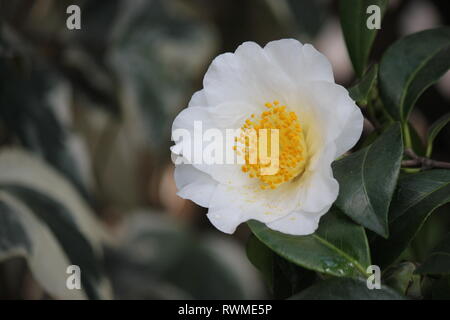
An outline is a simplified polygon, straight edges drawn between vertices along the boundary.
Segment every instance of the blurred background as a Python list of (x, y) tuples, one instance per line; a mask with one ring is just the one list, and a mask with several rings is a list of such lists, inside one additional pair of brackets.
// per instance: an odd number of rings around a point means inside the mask
[[(336, 82), (349, 87), (355, 80), (340, 28), (337, 1), (326, 0), (31, 0), (0, 0), (1, 29), (0, 38), (0, 299), (59, 299), (64, 298), (115, 299), (228, 299), (269, 298), (270, 294), (257, 271), (247, 260), (244, 248), (250, 232), (244, 224), (231, 236), (222, 234), (211, 226), (205, 215), (207, 210), (177, 196), (169, 150), (171, 125), (176, 114), (186, 107), (191, 95), (202, 87), (202, 78), (213, 58), (220, 53), (234, 51), (241, 42), (251, 40), (263, 45), (269, 41), (282, 38), (295, 38), (304, 43), (311, 43), (329, 58), (333, 66)], [(378, 61), (388, 46), (404, 35), (441, 25), (449, 25), (450, 2), (438, 0), (391, 0), (380, 31), (374, 45), (372, 60)], [(429, 124), (450, 110), (450, 74), (448, 73), (421, 97), (411, 118), (418, 142), (424, 141)], [(450, 227), (449, 206), (444, 206), (427, 224), (407, 254), (418, 257), (424, 254), (423, 246), (433, 245), (436, 237)], [(448, 126), (436, 140), (434, 158), (450, 162), (450, 129)], [(65, 287), (66, 269), (69, 264), (79, 265), (82, 272), (82, 290), (69, 290)], [(66, 7), (76, 3), (81, 9), (81, 30), (68, 30)]]

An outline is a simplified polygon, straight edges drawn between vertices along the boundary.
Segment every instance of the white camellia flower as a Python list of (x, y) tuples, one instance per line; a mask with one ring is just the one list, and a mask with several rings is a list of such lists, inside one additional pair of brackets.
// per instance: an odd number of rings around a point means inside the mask
[[(333, 161), (354, 146), (362, 133), (363, 116), (345, 88), (335, 83), (331, 66), (327, 58), (309, 44), (304, 45), (292, 38), (269, 42), (264, 48), (253, 42), (245, 42), (233, 53), (221, 54), (213, 60), (204, 78), (203, 89), (194, 94), (188, 106), (174, 120), (172, 132), (182, 128), (195, 135), (195, 123), (201, 121), (203, 130), (210, 128), (224, 129), (279, 129), (279, 169), (274, 175), (260, 175), (261, 165), (248, 162), (248, 154), (244, 156), (234, 147), (235, 152), (245, 158), (245, 163), (223, 164), (209, 164), (197, 162), (176, 165), (175, 178), (179, 196), (193, 201), (201, 206), (209, 208), (207, 216), (215, 227), (226, 233), (233, 233), (240, 223), (253, 219), (263, 222), (270, 228), (287, 234), (298, 235), (311, 234), (317, 229), (320, 217), (326, 213), (338, 196), (339, 186), (332, 173), (331, 165)], [(191, 142), (177, 141), (173, 134), (173, 140), (177, 142), (171, 149), (174, 154), (187, 156), (181, 151), (191, 147)], [(194, 148), (193, 157), (205, 151), (206, 143), (200, 148)], [(241, 136), (236, 136), (237, 145), (243, 141)]]

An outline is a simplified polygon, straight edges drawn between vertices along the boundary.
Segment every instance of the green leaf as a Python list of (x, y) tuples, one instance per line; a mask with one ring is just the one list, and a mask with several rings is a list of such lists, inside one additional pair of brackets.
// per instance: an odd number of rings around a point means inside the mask
[(448, 227), (450, 223), (450, 217), (447, 212), (445, 205), (436, 209), (430, 217), (426, 221), (409, 245), (406, 251), (402, 254), (401, 259), (412, 261), (416, 261), (423, 262), (427, 258), (431, 251), (433, 249), (439, 244), (446, 235), (449, 230)]
[(251, 263), (260, 271), (275, 299), (284, 299), (300, 291), (313, 283), (316, 277), (315, 273), (300, 267), (279, 256), (272, 251), (252, 234), (249, 238), (246, 248), (247, 255)]
[(247, 256), (249, 260), (262, 274), (270, 289), (272, 290), (273, 286), (273, 264), (274, 256), (273, 252), (253, 235), (250, 235), (249, 239), (246, 246), (246, 250)]
[[(317, 278), (317, 274), (313, 271), (305, 269), (297, 265), (292, 263), (285, 259), (275, 254), (275, 258), (274, 261), (277, 267), (275, 270), (279, 269), (284, 277), (289, 280), (290, 289), (290, 293), (282, 298), (287, 298), (305, 289), (313, 284)], [(274, 282), (278, 279), (274, 278)]]
[(379, 76), (379, 86), (382, 99), (386, 108), (390, 115), (395, 118), (405, 123), (415, 103), (419, 97), (427, 88), (438, 80), (450, 67), (450, 27), (443, 27), (424, 31), (413, 34), (399, 40), (392, 45), (384, 54), (380, 63)]
[(434, 248), (431, 253), (424, 262), (420, 266), (415, 273), (424, 274), (450, 274), (450, 233), (446, 235), (446, 236), (439, 245)]
[(394, 267), (389, 268), (383, 276), (384, 281), (383, 282), (387, 285), (403, 295), (407, 295), (408, 291), (414, 282), (417, 281), (416, 277), (414, 274), (416, 267), (412, 262), (406, 261)]
[(424, 223), (434, 210), (446, 203), (450, 202), (450, 170), (432, 170), (403, 176), (399, 181), (396, 193), (393, 198), (389, 212), (389, 223), (390, 235), (389, 239), (383, 239), (379, 237), (375, 239), (372, 247), (374, 260), (376, 264), (386, 267), (395, 261), (404, 251), (421, 228)]
[(322, 218), (318, 229), (314, 234), (306, 236), (295, 236), (281, 233), (270, 229), (262, 223), (255, 221), (247, 222), (256, 237), (263, 243), (280, 256), (293, 263), (311, 270), (336, 276), (366, 276), (366, 270), (370, 263), (369, 249), (364, 229), (350, 221), (344, 216), (336, 210), (332, 210)]
[(355, 221), (382, 236), (387, 237), (389, 233), (387, 216), (390, 202), (394, 192), (401, 164), (403, 149), (400, 125), (397, 123), (390, 126), (377, 140), (367, 147), (337, 161), (333, 165), (333, 174), (339, 183), (340, 189), (339, 196), (334, 204)]
[(377, 29), (371, 29), (367, 28), (367, 20), (370, 16), (367, 12), (367, 8), (371, 5), (377, 5), (380, 9), (380, 19), (382, 18), (387, 6), (387, 0), (359, 0), (355, 1), (341, 0), (339, 9), (341, 24), (348, 51), (354, 68), (357, 75), (360, 77), (364, 74), (365, 69), (370, 53), (371, 48), (377, 32)]
[(373, 65), (367, 73), (365, 73), (361, 80), (355, 85), (349, 89), (349, 93), (352, 99), (356, 101), (359, 105), (366, 106), (370, 98), (371, 93), (376, 84), (378, 71), (378, 65)]
[(392, 289), (383, 285), (380, 289), (368, 289), (366, 281), (357, 279), (336, 278), (319, 282), (315, 285), (290, 298), (292, 300), (403, 300), (406, 298)]
[(425, 147), (424, 142), (420, 136), (415, 128), (409, 122), (404, 125), (408, 126), (409, 133), (411, 140), (411, 146), (413, 150), (417, 155), (421, 156), (425, 156), (426, 152), (426, 148)]
[(447, 113), (440, 118), (435, 122), (433, 124), (429, 129), (428, 132), (427, 140), (427, 144), (426, 157), (430, 157), (432, 153), (433, 144), (434, 140), (436, 137), (440, 132), (450, 121), (450, 113)]

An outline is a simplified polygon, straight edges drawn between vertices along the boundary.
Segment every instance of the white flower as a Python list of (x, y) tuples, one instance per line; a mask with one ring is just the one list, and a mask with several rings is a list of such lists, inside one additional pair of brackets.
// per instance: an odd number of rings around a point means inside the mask
[[(233, 129), (244, 128), (279, 128), (280, 154), (279, 170), (275, 175), (265, 176), (257, 174), (261, 165), (247, 163), (243, 164), (210, 164), (198, 163), (177, 165), (175, 169), (175, 179), (180, 197), (191, 200), (200, 205), (209, 208), (207, 216), (215, 227), (226, 233), (233, 233), (240, 223), (253, 219), (263, 222), (270, 228), (287, 234), (304, 235), (313, 233), (317, 228), (320, 217), (328, 211), (338, 195), (339, 186), (332, 173), (331, 163), (356, 144), (362, 132), (363, 116), (345, 88), (335, 83), (331, 66), (328, 60), (312, 46), (291, 39), (269, 42), (264, 48), (252, 42), (245, 42), (233, 53), (225, 53), (215, 58), (204, 77), (203, 89), (194, 94), (187, 108), (178, 115), (173, 124), (172, 131), (182, 128), (194, 132), (194, 121), (202, 121), (203, 128)], [(171, 148), (174, 153), (182, 153), (184, 139)]]

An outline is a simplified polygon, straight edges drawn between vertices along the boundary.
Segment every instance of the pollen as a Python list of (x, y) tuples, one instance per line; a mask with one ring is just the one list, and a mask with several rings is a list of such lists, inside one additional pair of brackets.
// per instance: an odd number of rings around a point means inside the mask
[[(280, 105), (279, 101), (275, 100), (264, 104), (266, 108), (258, 115), (252, 114), (249, 118), (245, 120), (241, 128), (242, 132), (237, 139), (237, 145), (232, 148), (244, 156), (245, 162), (241, 168), (242, 172), (246, 173), (250, 178), (259, 180), (259, 186), (261, 190), (271, 189), (275, 189), (282, 184), (292, 181), (302, 175), (305, 169), (308, 157), (307, 148), (301, 122), (295, 111), (291, 110), (285, 105)], [(271, 174), (264, 173), (263, 171), (276, 163), (276, 170)], [(278, 141), (275, 141), (276, 145), (272, 146), (273, 140), (271, 136), (275, 132), (271, 129), (276, 129), (278, 133)], [(266, 157), (264, 162), (261, 153), (261, 146), (265, 146), (267, 150), (263, 150), (263, 154), (268, 155), (269, 164)], [(249, 132), (255, 132), (254, 140), (250, 137)], [(261, 144), (260, 140), (266, 138), (267, 144)], [(272, 152), (276, 150), (277, 159), (274, 158)], [(261, 129), (266, 129), (263, 136)]]

